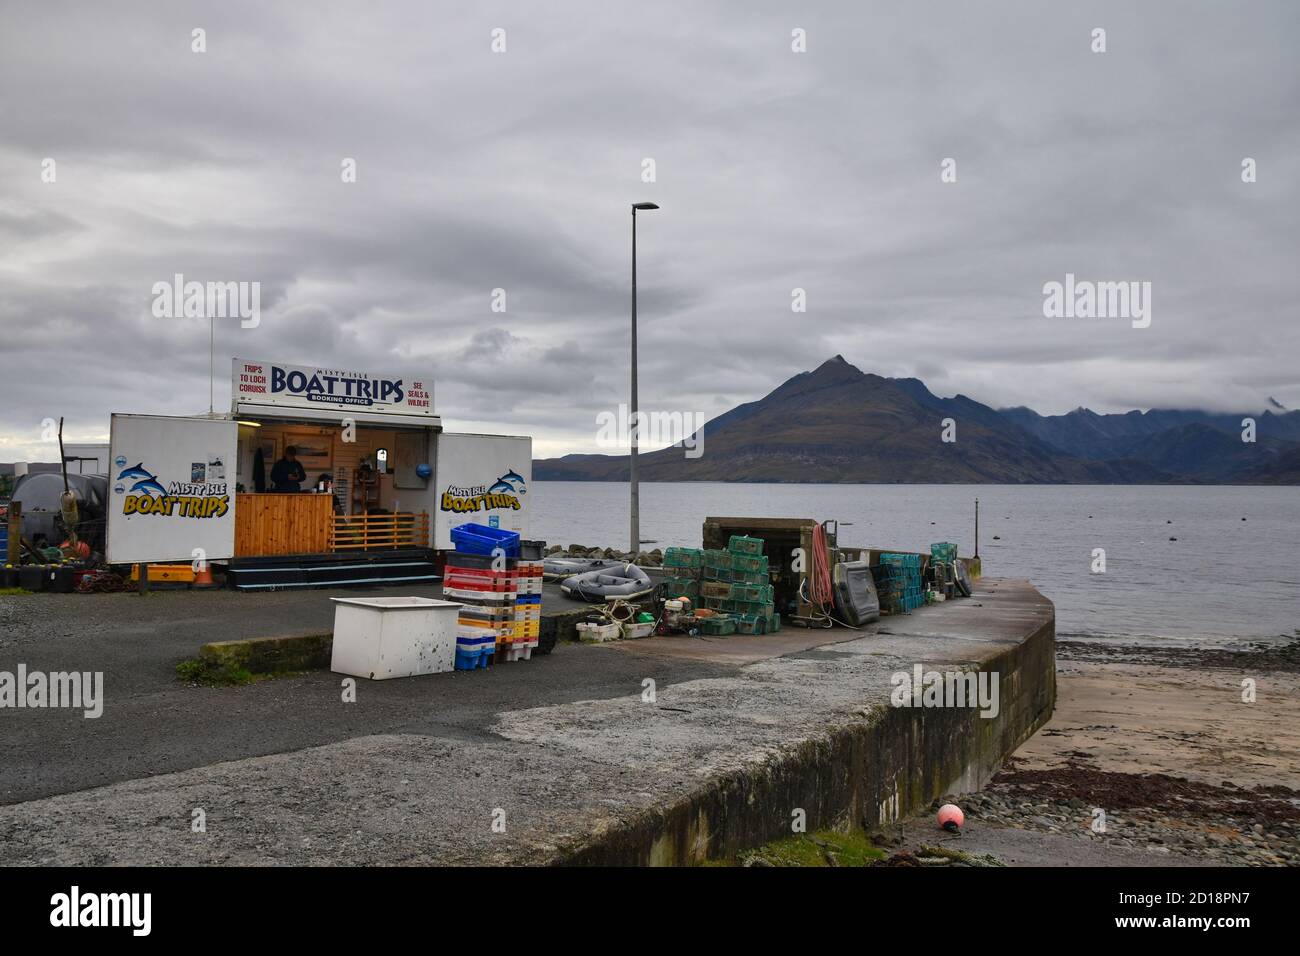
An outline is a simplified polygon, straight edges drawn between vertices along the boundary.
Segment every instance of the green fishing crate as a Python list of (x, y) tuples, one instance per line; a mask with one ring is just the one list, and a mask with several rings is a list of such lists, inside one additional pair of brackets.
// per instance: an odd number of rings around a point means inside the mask
[(930, 547), (932, 559), (936, 561), (947, 562), (951, 562), (957, 558), (957, 545), (949, 542), (940, 542), (936, 543), (932, 543)]
[(769, 573), (765, 571), (758, 572), (732, 571), (734, 583), (739, 584), (760, 586), (770, 584), (770, 579)]
[(735, 600), (744, 602), (772, 604), (774, 599), (773, 594), (773, 588), (769, 585), (759, 585), (733, 584), (731, 588), (731, 595)]
[(767, 633), (779, 633), (781, 626), (781, 622), (780, 615), (774, 611), (768, 616), (768, 620)]
[(738, 615), (736, 619), (736, 632), (741, 634), (752, 635), (767, 633), (768, 616), (764, 614), (753, 614), (751, 615)]
[(675, 598), (683, 596), (690, 598), (693, 602), (698, 601), (700, 594), (700, 582), (692, 577), (669, 577), (664, 579), (664, 584), (667, 588), (669, 598)]
[(721, 636), (734, 634), (736, 630), (736, 621), (728, 615), (718, 615), (698, 619), (698, 626), (702, 634)]
[(700, 592), (701, 596), (712, 598), (731, 598), (733, 586), (730, 582), (714, 581), (705, 581), (700, 584)]
[(775, 606), (770, 602), (754, 602), (732, 601), (730, 610), (737, 614), (749, 616), (762, 615), (766, 616), (773, 612)]
[(768, 559), (766, 555), (754, 555), (742, 553), (737, 553), (732, 556), (732, 569), (747, 572), (759, 572), (766, 573), (769, 569)]
[(719, 569), (730, 569), (732, 566), (733, 556), (728, 550), (706, 549), (703, 553), (703, 564), (706, 568)]
[(758, 556), (763, 554), (764, 541), (760, 538), (749, 537), (742, 535), (732, 535), (729, 540), (728, 550), (734, 554)]
[(676, 547), (669, 547), (664, 554), (663, 564), (665, 568), (677, 568), (698, 569), (702, 567), (704, 552), (699, 549)]

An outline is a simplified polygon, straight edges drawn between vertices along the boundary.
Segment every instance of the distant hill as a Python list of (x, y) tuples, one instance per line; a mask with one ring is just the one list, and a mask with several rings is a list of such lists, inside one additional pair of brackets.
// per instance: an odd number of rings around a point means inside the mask
[[(707, 423), (702, 430), (704, 455), (691, 460), (677, 447), (640, 455), (640, 478), (649, 481), (708, 481), (874, 483), (1296, 483), (1300, 470), (1300, 412), (1256, 414), (1258, 442), (1241, 442), (1241, 416), (1188, 411), (1154, 411), (1102, 416), (1083, 408), (1062, 416), (1042, 416), (1026, 408), (996, 410), (962, 395), (939, 399), (918, 379), (891, 379), (863, 372), (837, 355), (812, 371), (795, 375), (758, 401), (742, 404)], [(534, 461), (533, 480), (628, 480), (628, 456), (570, 455)], [(956, 442), (941, 441), (942, 421), (950, 417), (956, 424)]]
[(1258, 441), (1264, 443), (1279, 441), (1286, 443), (1300, 442), (1300, 411), (1286, 411), (1273, 400), (1273, 405), (1284, 413), (1279, 415), (1271, 409), (1259, 414), (1220, 414), (1186, 410), (1154, 410), (1102, 415), (1085, 408), (1079, 408), (1064, 415), (1042, 416), (1032, 410), (1021, 407), (1000, 410), (1004, 416), (1048, 444), (1071, 455), (1100, 458), (1123, 456), (1143, 441), (1173, 430), (1190, 426), (1207, 426), (1235, 438), (1240, 446), (1250, 448), (1248, 444), (1241, 442), (1242, 420), (1247, 417), (1255, 419)]

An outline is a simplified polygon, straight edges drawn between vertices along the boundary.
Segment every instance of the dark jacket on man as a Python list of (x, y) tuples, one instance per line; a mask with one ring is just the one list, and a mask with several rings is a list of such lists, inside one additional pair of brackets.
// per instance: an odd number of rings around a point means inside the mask
[(281, 458), (274, 465), (271, 472), (272, 491), (277, 492), (301, 492), (301, 482), (306, 480), (305, 470), (300, 461), (291, 461), (286, 458)]

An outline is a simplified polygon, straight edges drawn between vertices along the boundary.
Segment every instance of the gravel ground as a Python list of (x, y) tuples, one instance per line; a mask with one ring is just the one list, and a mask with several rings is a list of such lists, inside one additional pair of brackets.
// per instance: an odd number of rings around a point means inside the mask
[[(546, 658), (473, 672), (358, 684), (355, 703), (341, 700), (339, 676), (320, 672), (236, 687), (187, 687), (175, 680), (174, 661), (226, 630), (309, 627), (329, 612), (323, 595), (91, 595), (47, 602), (44, 595), (0, 599), (15, 617), (39, 608), (0, 650), (0, 668), (18, 660), (40, 669), (104, 669), (107, 703), (102, 717), (91, 721), (69, 711), (0, 711), (0, 865), (129, 864), (514, 864), (552, 862), (641, 816), (683, 804), (714, 779), (747, 772), (824, 742), (829, 731), (881, 718), (889, 704), (892, 673), (911, 665), (985, 662), (1049, 626), (1053, 608), (1025, 582), (984, 582), (978, 601), (927, 608), (878, 632), (800, 631), (713, 643), (682, 638), (706, 658), (667, 653), (654, 639), (595, 646), (563, 645)], [(758, 644), (780, 655), (757, 661), (728, 651)], [(199, 810), (206, 828), (191, 828)], [(649, 677), (657, 695), (644, 696)]]

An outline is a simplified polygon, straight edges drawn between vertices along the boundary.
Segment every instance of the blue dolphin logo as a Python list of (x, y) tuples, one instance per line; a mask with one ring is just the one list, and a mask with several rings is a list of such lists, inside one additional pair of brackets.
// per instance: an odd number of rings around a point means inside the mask
[(131, 491), (143, 491), (151, 494), (155, 494), (165, 496), (167, 493), (166, 489), (156, 480), (152, 476), (136, 483), (132, 487)]
[(125, 469), (117, 476), (117, 480), (122, 480), (128, 478), (134, 478), (153, 479), (157, 477), (145, 469), (142, 462), (134, 466)]
[(518, 487), (513, 483), (517, 483), (522, 486), (525, 480), (522, 476), (510, 470), (488, 489), (489, 493), (505, 493), (514, 492), (523, 493), (522, 487)]

